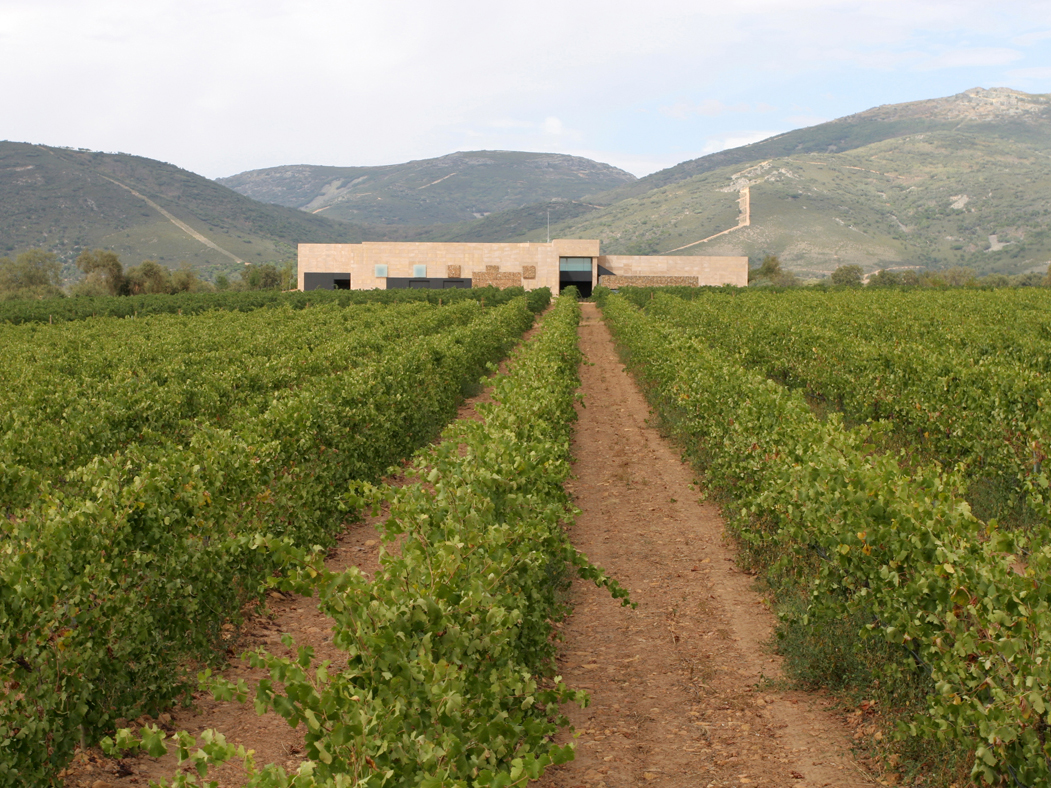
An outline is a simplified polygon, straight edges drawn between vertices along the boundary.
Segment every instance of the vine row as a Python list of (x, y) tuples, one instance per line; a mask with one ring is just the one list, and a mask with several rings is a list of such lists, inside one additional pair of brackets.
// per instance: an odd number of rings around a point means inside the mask
[[(68, 471), (73, 483), (61, 490), (42, 483), (29, 504), (0, 523), (0, 742), (0, 785), (49, 784), (71, 757), (78, 743), (96, 741), (117, 719), (159, 712), (190, 687), (195, 667), (220, 661), (244, 604), (259, 599), (267, 580), (314, 545), (327, 545), (350, 511), (343, 492), (349, 480), (372, 478), (431, 439), (455, 412), (456, 405), (491, 363), (504, 355), (534, 318), (521, 297), (424, 336), (394, 342), (368, 362), (303, 379), (277, 397), (265, 398), (230, 428), (199, 420), (180, 442), (134, 443)], [(329, 341), (341, 342), (338, 330)]]
[[(569, 570), (597, 583), (627, 603), (627, 593), (571, 546), (562, 527), (576, 514), (563, 485), (570, 472), (570, 444), (580, 358), (575, 339), (580, 306), (564, 295), (545, 319), (540, 335), (514, 355), (510, 372), (494, 380), (492, 402), (478, 407), (482, 420), (462, 419), (448, 429), (441, 443), (417, 455), (409, 471), (410, 484), (400, 487), (356, 485), (349, 496), (353, 506), (387, 503), (391, 512), (383, 527), (382, 567), (370, 583), (355, 568), (338, 575), (307, 567), (282, 587), (317, 592), (323, 609), (334, 619), (334, 643), (346, 652), (346, 666), (315, 665), (310, 648), (300, 648), (298, 658), (278, 658), (262, 650), (246, 655), (255, 666), (268, 668), (272, 679), (261, 682), (254, 693), (257, 710), (274, 709), (293, 726), (306, 724), (306, 759), (293, 775), (274, 765), (257, 766), (246, 753), (211, 731), (199, 751), (185, 733), (174, 738), (181, 754), (205, 773), (209, 764), (235, 757), (246, 759), (251, 788), (278, 786), (523, 786), (550, 765), (572, 758), (572, 745), (557, 746), (551, 738), (565, 722), (558, 705), (567, 700), (585, 701), (584, 693), (571, 691), (554, 672), (555, 622), (567, 613), (563, 590)], [(163, 749), (162, 733), (154, 728), (136, 734), (123, 730), (111, 746)], [(216, 695), (243, 700), (250, 692), (245, 684), (209, 679)], [(175, 786), (200, 785), (196, 775), (179, 774)]]
[(1051, 691), (1051, 549), (1048, 529), (1009, 533), (978, 521), (958, 494), (961, 478), (936, 466), (903, 471), (894, 455), (874, 450), (876, 424), (846, 430), (839, 413), (818, 421), (800, 392), (789, 390), (697, 337), (630, 305), (615, 295), (606, 300), (605, 315), (632, 368), (670, 429), (675, 433), (712, 488), (724, 494), (729, 525), (753, 556), (766, 557), (768, 576), (774, 585), (804, 598), (802, 607), (783, 607), (781, 631), (803, 631), (817, 655), (828, 632), (857, 621), (853, 647), (860, 654), (882, 641), (890, 654), (875, 676), (889, 683), (905, 680), (926, 688), (925, 709), (903, 725), (900, 734), (952, 742), (974, 753), (974, 773), (992, 784), (1004, 779), (1023, 786), (1046, 785), (1051, 778), (1048, 696)]

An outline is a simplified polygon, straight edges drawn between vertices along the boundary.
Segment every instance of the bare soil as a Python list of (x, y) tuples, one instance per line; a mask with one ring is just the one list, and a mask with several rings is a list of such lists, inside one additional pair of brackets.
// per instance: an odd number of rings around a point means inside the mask
[(780, 689), (780, 659), (768, 648), (775, 620), (747, 574), (737, 570), (717, 508), (700, 500), (689, 469), (669, 442), (649, 423), (649, 407), (632, 378), (624, 372), (608, 331), (594, 306), (588, 304), (580, 330), (581, 346), (588, 363), (581, 368), (584, 402), (576, 432), (574, 498), (581, 512), (571, 535), (575, 545), (629, 589), (637, 609), (624, 608), (590, 583), (576, 582), (571, 592), (575, 611), (565, 625), (560, 668), (568, 686), (590, 690), (591, 706), (565, 709), (578, 733), (575, 761), (551, 770), (538, 784), (539, 788), (654, 786), (866, 786), (876, 784), (851, 758), (849, 729), (824, 696)]
[[(590, 584), (576, 582), (571, 592), (576, 611), (564, 625), (560, 669), (569, 686), (590, 690), (590, 707), (566, 709), (578, 732), (576, 761), (551, 770), (536, 788), (655, 786), (866, 786), (875, 784), (851, 758), (849, 729), (824, 696), (776, 689), (780, 661), (767, 647), (775, 622), (748, 575), (736, 569), (717, 508), (699, 501), (691, 473), (672, 446), (648, 423), (649, 409), (633, 380), (623, 371), (608, 332), (594, 305), (586, 304), (580, 336), (587, 363), (582, 368), (584, 402), (575, 439), (576, 477), (570, 486), (581, 513), (571, 535), (576, 545), (630, 590), (637, 609), (624, 608)], [(278, 763), (292, 772), (303, 759), (303, 737), (273, 713), (257, 717), (252, 704), (219, 703), (198, 692), (190, 709), (173, 709), (159, 720), (163, 728), (198, 734), (211, 727), (254, 751), (257, 764)], [(309, 598), (271, 594), (265, 611), (246, 623), (243, 648), (264, 645), (275, 654), (289, 653), (279, 640), (284, 633), (338, 665), (341, 655), (331, 644), (330, 622)], [(176, 772), (175, 757), (107, 759), (95, 748), (80, 753), (65, 777), (68, 788), (139, 786)], [(381, 517), (349, 526), (329, 556), (331, 570), (355, 566), (370, 574), (376, 571), (379, 543), (375, 526)], [(223, 788), (242, 785), (244, 771), (231, 763), (209, 774)], [(235, 660), (224, 674), (230, 679), (245, 678), (250, 686), (264, 675)], [(476, 417), (474, 405), (489, 398), (488, 390), (461, 407), (460, 417)]]

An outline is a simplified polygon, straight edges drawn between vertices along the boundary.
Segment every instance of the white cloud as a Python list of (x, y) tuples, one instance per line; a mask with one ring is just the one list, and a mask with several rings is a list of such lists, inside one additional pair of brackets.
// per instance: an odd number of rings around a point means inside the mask
[(999, 66), (1015, 62), (1023, 57), (1022, 53), (1015, 49), (988, 47), (971, 48), (951, 50), (937, 55), (922, 62), (919, 67), (924, 70), (952, 68)]
[(1035, 67), (1019, 69), (1014, 69), (1007, 72), (1008, 77), (1013, 80), (1023, 80), (1027, 81), (1034, 80), (1039, 80), (1051, 82), (1051, 66)]
[(1016, 37), (1011, 40), (1011, 43), (1017, 46), (1028, 47), (1045, 40), (1051, 40), (1051, 30), (1027, 33)]
[(710, 117), (715, 117), (729, 113), (745, 113), (753, 111), (752, 106), (744, 102), (732, 105), (728, 105), (717, 99), (706, 99), (697, 104), (681, 101), (673, 105), (660, 107), (659, 111), (666, 116), (682, 120), (694, 115)]
[(1051, 93), (1051, 66), (1039, 66), (1026, 68), (1014, 69), (1007, 72), (1007, 78), (1013, 87), (1035, 93)]
[(488, 122), (487, 126), (493, 129), (530, 129), (535, 128), (536, 124), (526, 121), (519, 120), (511, 118), (499, 118), (501, 119), (492, 120)]
[(563, 123), (559, 118), (551, 116), (546, 118), (541, 125), (541, 129), (544, 134), (555, 136), (559, 136), (563, 135), (565, 131)]

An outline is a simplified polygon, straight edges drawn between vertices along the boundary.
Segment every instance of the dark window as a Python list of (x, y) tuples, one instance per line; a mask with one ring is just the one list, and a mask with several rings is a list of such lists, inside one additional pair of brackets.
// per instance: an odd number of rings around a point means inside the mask
[(304, 275), (304, 291), (319, 289), (331, 290), (336, 289), (350, 289), (350, 273), (343, 273), (339, 272), (333, 273), (306, 272)]
[(592, 269), (592, 258), (588, 257), (559, 257), (559, 268), (560, 272), (590, 272)]
[(457, 288), (469, 288), (473, 285), (471, 278), (431, 278), (389, 277), (385, 280), (387, 289), (418, 288), (434, 289)]

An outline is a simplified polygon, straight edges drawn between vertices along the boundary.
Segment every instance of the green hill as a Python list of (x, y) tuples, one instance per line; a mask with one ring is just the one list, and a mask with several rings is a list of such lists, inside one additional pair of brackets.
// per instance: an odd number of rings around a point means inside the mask
[(336, 220), (379, 225), (435, 225), (462, 222), (544, 201), (557, 200), (572, 201), (597, 192), (603, 192), (634, 182), (636, 177), (620, 169), (583, 158), (559, 154), (497, 151), (460, 152), (437, 158), (377, 167), (285, 166), (240, 173), (217, 181), (255, 200), (291, 207)]
[(795, 130), (748, 145), (722, 151), (682, 163), (647, 176), (607, 194), (592, 197), (592, 201), (610, 203), (718, 169), (743, 165), (772, 158), (809, 153), (841, 153), (876, 143), (926, 132), (966, 129), (976, 133), (1030, 140), (1035, 143), (1047, 144), (1047, 125), (1051, 119), (1051, 103), (1048, 96), (1032, 95), (1004, 88), (985, 89), (975, 88), (954, 96), (881, 106), (815, 126)]
[(247, 263), (283, 260), (293, 256), (298, 242), (341, 242), (361, 240), (361, 229), (287, 208), (255, 202), (208, 179), (172, 165), (137, 156), (104, 153), (11, 142), (0, 142), (0, 257), (31, 247), (41, 247), (57, 253), (65, 265), (65, 274), (74, 275), (72, 262), (82, 249), (109, 248), (117, 252), (127, 265), (151, 258), (173, 268), (186, 261), (206, 277), (238, 271)]
[[(1002, 89), (975, 89), (950, 98), (881, 107), (846, 118), (684, 163), (587, 201), (601, 206), (552, 225), (551, 236), (600, 238), (607, 253), (745, 254), (755, 259), (772, 252), (797, 272), (827, 273), (844, 264), (858, 263), (865, 268), (971, 266), (981, 273), (1014, 273), (1046, 269), (1051, 259), (1051, 98)], [(522, 208), (514, 214), (495, 215), (457, 230), (465, 238), (528, 211)], [(543, 240), (547, 230), (534, 225), (513, 236), (514, 240)], [(741, 217), (740, 204), (743, 188), (747, 187), (750, 225), (735, 229)]]
[[(822, 274), (848, 262), (874, 268), (971, 266), (982, 274), (1045, 270), (1051, 260), (1051, 97), (998, 88), (969, 90), (956, 96), (882, 107), (687, 162), (640, 179), (610, 166), (572, 156), (516, 152), (472, 152), (384, 167), (282, 167), (253, 171), (214, 182), (173, 166), (139, 157), (0, 141), (0, 256), (37, 245), (58, 252), (71, 275), (73, 260), (82, 248), (111, 247), (130, 265), (152, 258), (173, 267), (186, 260), (207, 277), (240, 270), (245, 263), (288, 259), (299, 242), (351, 242), (363, 240), (542, 241), (550, 236), (600, 238), (607, 253), (743, 254), (756, 259), (773, 252), (792, 270)], [(749, 224), (738, 227), (747, 203)]]

